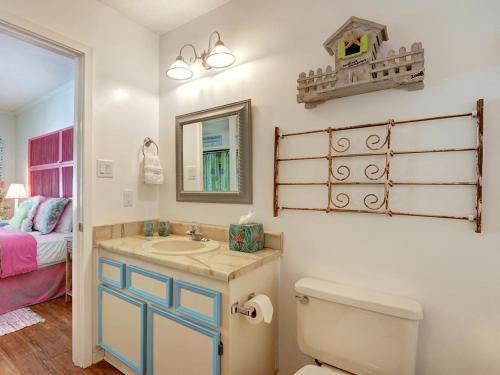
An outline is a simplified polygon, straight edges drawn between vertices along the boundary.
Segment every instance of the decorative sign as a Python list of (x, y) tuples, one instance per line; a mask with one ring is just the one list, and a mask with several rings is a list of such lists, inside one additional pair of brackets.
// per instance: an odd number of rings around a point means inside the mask
[(413, 73), (410, 77), (411, 80), (412, 78), (412, 80), (419, 77), (423, 77), (424, 76), (424, 72), (423, 70), (417, 73)]
[(343, 68), (352, 68), (366, 63), (369, 61), (365, 58), (363, 59), (356, 59), (342, 65)]

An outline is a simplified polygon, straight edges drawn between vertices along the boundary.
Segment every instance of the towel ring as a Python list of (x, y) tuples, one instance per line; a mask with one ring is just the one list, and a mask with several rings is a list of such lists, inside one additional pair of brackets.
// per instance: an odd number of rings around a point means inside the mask
[(143, 156), (145, 156), (145, 148), (148, 147), (148, 149), (151, 145), (152, 143), (156, 148), (156, 154), (157, 156), (159, 152), (159, 148), (156, 142), (151, 139), (152, 138), (146, 137), (144, 140), (144, 141), (142, 149)]

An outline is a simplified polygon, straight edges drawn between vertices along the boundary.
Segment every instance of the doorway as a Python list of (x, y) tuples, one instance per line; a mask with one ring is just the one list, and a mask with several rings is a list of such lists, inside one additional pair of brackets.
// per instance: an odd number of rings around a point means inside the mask
[[(57, 152), (59, 157), (56, 163), (45, 163), (43, 152), (30, 150), (26, 156), (28, 164), (26, 174), (26, 195), (30, 195), (31, 191), (38, 194), (40, 187), (45, 195), (54, 195), (49, 198), (67, 198), (71, 195), (72, 208), (68, 209), (72, 220), (71, 251), (72, 258), (71, 269), (72, 281), (70, 291), (71, 296), (62, 298), (68, 298), (71, 314), (69, 326), (71, 333), (71, 352), (67, 354), (75, 365), (86, 367), (92, 365), (92, 273), (91, 186), (92, 182), (91, 173), (91, 104), (92, 50), (88, 47), (30, 22), (0, 10), (0, 33), (4, 36), (21, 41), (31, 46), (73, 62), (73, 86), (72, 90), (73, 118), (69, 126), (41, 134), (41, 140), (35, 136), (29, 141), (34, 149), (40, 150), (46, 149), (51, 142), (56, 142), (59, 148)], [(72, 160), (68, 160), (68, 154), (72, 149)], [(53, 186), (47, 191), (47, 185)]]

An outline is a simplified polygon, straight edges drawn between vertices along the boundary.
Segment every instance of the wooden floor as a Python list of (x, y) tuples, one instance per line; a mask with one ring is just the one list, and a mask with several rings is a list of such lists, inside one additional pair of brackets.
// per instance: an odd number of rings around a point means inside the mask
[(71, 303), (66, 304), (63, 297), (55, 300), (43, 303), (32, 307), (32, 310), (40, 314), (46, 321), (0, 337), (0, 375), (28, 374), (32, 375), (89, 374), (122, 374), (104, 361), (86, 369), (82, 369), (74, 366), (71, 359)]

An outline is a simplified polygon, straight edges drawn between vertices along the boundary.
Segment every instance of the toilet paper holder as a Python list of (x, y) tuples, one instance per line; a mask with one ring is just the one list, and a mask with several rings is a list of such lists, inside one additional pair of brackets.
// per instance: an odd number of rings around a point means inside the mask
[[(256, 315), (256, 311), (254, 307), (246, 307), (242, 305), (238, 302), (235, 302), (231, 307), (231, 314), (240, 314), (251, 317), (255, 317)], [(249, 300), (255, 297), (257, 295), (254, 293), (252, 293), (248, 295), (248, 300)]]

